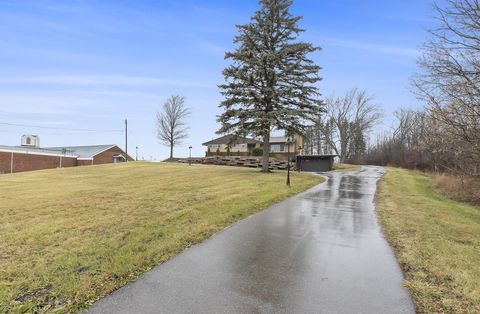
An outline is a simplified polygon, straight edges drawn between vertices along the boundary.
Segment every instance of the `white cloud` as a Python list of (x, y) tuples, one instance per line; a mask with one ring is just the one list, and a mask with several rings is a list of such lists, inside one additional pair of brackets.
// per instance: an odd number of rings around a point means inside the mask
[(212, 55), (221, 57), (223, 58), (225, 54), (225, 52), (232, 50), (230, 49), (225, 47), (205, 40), (197, 40), (197, 45), (201, 51), (205, 52)]
[(197, 4), (190, 7), (196, 12), (204, 14), (213, 14), (217, 15), (222, 14), (222, 15), (226, 14), (227, 11), (218, 7), (210, 7), (202, 5)]
[(0, 126), (7, 128), (8, 127), (18, 127), (22, 128), (24, 124), (25, 125), (32, 125), (44, 127), (49, 127), (64, 126), (68, 125), (72, 122), (70, 121), (46, 120), (40, 120), (38, 119), (34, 120), (18, 119), (20, 120), (14, 119), (16, 120), (11, 121), (6, 124), (3, 124), (3, 121), (0, 121)]
[(168, 79), (152, 77), (119, 75), (60, 75), (54, 76), (40, 76), (20, 77), (4, 78), (0, 79), (0, 84), (34, 84), (57, 85), (84, 86), (130, 86), (134, 87), (143, 86), (176, 86), (216, 88), (216, 84), (201, 81), (177, 79)]
[(420, 53), (420, 50), (412, 47), (397, 46), (379, 43), (374, 43), (370, 42), (347, 39), (338, 38), (334, 37), (329, 37), (315, 36), (315, 39), (319, 42), (321, 47), (328, 46), (334, 46), (353, 49), (361, 50), (366, 51), (370, 53), (377, 54), (388, 55), (401, 57), (414, 58), (418, 57)]
[[(40, 115), (44, 116), (53, 115), (69, 115), (73, 114), (77, 115), (82, 113), (86, 109), (91, 110), (95, 108), (112, 108), (120, 105), (113, 100), (103, 99), (99, 99), (92, 97), (76, 97), (72, 95), (61, 94), (63, 95), (47, 94), (42, 95), (38, 94), (25, 94), (9, 93), (7, 94), (3, 93), (0, 97), (0, 114), (11, 115)], [(120, 104), (125, 106), (125, 103)]]
[(34, 106), (31, 107), (27, 106), (18, 106), (14, 105), (0, 109), (0, 114), (17, 114), (40, 115), (65, 115), (73, 113), (72, 111), (59, 108), (44, 107)]

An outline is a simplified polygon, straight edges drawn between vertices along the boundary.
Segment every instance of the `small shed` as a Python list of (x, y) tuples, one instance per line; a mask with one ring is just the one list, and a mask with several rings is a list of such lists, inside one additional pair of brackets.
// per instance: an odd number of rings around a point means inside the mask
[(296, 155), (296, 169), (301, 171), (312, 172), (324, 172), (331, 171), (334, 163), (334, 158), (338, 155)]

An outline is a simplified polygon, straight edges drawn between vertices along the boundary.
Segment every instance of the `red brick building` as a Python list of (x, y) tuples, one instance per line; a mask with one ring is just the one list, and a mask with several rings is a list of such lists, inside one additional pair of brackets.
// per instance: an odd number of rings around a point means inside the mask
[[(26, 135), (22, 137), (22, 146), (4, 146), (0, 145), (0, 173), (10, 173), (46, 169), (87, 165), (94, 165), (110, 163), (125, 162), (125, 152), (116, 145), (99, 145), (85, 146), (63, 147), (52, 147), (42, 148), (38, 147), (39, 143), (39, 139), (35, 136)], [(127, 155), (128, 161), (134, 161), (131, 157)]]

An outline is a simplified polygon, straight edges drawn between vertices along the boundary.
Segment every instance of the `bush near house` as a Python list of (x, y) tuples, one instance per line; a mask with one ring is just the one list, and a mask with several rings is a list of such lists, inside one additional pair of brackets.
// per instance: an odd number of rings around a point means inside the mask
[(253, 156), (262, 156), (263, 154), (263, 150), (260, 148), (254, 148), (252, 151)]

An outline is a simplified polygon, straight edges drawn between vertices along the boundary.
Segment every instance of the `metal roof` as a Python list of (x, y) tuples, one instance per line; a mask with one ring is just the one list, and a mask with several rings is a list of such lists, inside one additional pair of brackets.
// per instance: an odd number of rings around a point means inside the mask
[[(98, 145), (82, 146), (60, 147), (48, 147), (40, 148), (36, 147), (20, 146), (12, 146), (0, 145), (0, 151), (11, 151), (20, 153), (33, 154), (46, 155), (61, 156), (83, 158), (90, 158), (117, 145), (111, 144), (109, 145)], [(63, 149), (67, 149), (64, 155)]]
[(65, 155), (60, 152), (50, 150), (50, 149), (34, 147), (22, 146), (14, 146), (0, 145), (0, 151), (16, 152), (20, 153), (29, 154), (50, 155), (57, 156), (61, 156), (76, 157), (76, 156), (69, 153)]
[(111, 144), (107, 145), (99, 145), (79, 146), (53, 147), (43, 148), (50, 151), (54, 151), (60, 154), (61, 154), (63, 149), (66, 149), (66, 153), (68, 154), (77, 156), (79, 158), (90, 158), (103, 152), (111, 148), (117, 146), (114, 144)]

